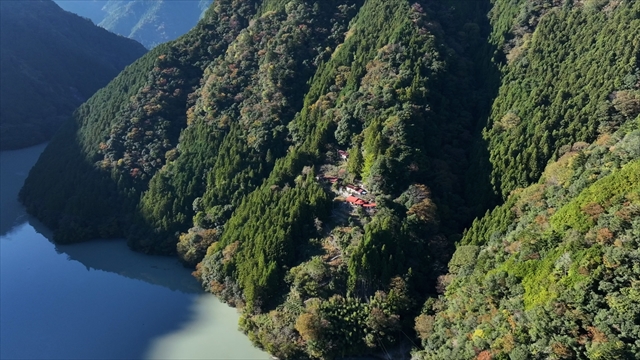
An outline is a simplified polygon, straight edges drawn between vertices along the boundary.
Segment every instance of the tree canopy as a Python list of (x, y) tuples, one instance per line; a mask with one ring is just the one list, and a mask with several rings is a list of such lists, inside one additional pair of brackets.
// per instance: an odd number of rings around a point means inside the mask
[(333, 358), (384, 352), (414, 340), (416, 357), (427, 359), (588, 358), (637, 358), (637, 271), (634, 267), (637, 220), (639, 77), (639, 6), (637, 2), (524, 0), (517, 1), (295, 0), (217, 0), (194, 29), (178, 40), (156, 47), (81, 106), (48, 147), (25, 183), (21, 196), (29, 211), (54, 230), (56, 241), (71, 242), (100, 237), (126, 237), (135, 251), (177, 255), (207, 290), (243, 311), (240, 325), (254, 343), (282, 359)]

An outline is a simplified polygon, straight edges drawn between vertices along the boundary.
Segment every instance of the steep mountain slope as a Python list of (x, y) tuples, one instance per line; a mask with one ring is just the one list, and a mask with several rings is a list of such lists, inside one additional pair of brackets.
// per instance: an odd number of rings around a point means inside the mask
[[(366, 352), (394, 342), (412, 325), (410, 314), (431, 290), (430, 283), (443, 269), (451, 243), (480, 208), (467, 203), (465, 177), (478, 120), (488, 109), (490, 98), (477, 79), (473, 55), (482, 51), (481, 29), (487, 8), (479, 4), (452, 11), (447, 4), (412, 4), (405, 1), (335, 1), (321, 4), (310, 1), (221, 1), (216, 1), (196, 29), (174, 42), (156, 47), (78, 109), (75, 116), (49, 145), (30, 175), (20, 196), (30, 211), (54, 230), (57, 241), (70, 242), (99, 237), (126, 236), (132, 248), (150, 253), (174, 253), (180, 232), (179, 252), (186, 264), (200, 263), (198, 274), (206, 288), (246, 310), (245, 327), (259, 344), (280, 356), (331, 355)], [(304, 309), (304, 301), (313, 297), (332, 320), (332, 330), (308, 339), (296, 330), (296, 318), (313, 316), (313, 308)], [(360, 183), (369, 190), (365, 201), (377, 203), (377, 210), (352, 210), (337, 188), (331, 188), (321, 179), (334, 173), (343, 185)], [(286, 297), (296, 311), (275, 310), (276, 324), (259, 313), (277, 307)], [(358, 329), (375, 294), (377, 315), (365, 329)], [(344, 323), (337, 314), (351, 307), (360, 315)], [(340, 161), (338, 149), (350, 151), (349, 162)], [(316, 266), (323, 270), (313, 279), (306, 274)], [(53, 169), (66, 169), (53, 178)]]
[[(634, 1), (603, 1), (567, 2), (561, 7), (559, 1), (538, 0), (534, 1), (505, 2), (505, 9), (493, 8), (494, 37), (505, 36), (511, 40), (499, 43), (505, 52), (508, 65), (504, 70), (503, 84), (493, 105), (492, 113), (485, 134), (493, 166), (492, 183), (505, 197), (515, 188), (525, 186), (537, 180), (548, 161), (557, 156), (560, 147), (579, 141), (593, 141), (598, 133), (615, 127), (625, 120), (636, 116), (637, 108), (612, 112), (609, 101), (620, 94), (618, 102), (637, 102), (640, 96), (637, 91), (640, 78), (638, 55), (640, 51), (640, 28), (638, 20), (638, 4)], [(500, 34), (500, 23), (514, 24), (505, 34)]]
[[(639, 78), (640, 30), (640, 4), (636, 2), (616, 2), (600, 1), (559, 8), (543, 2), (498, 3), (493, 12), (494, 38), (505, 51), (504, 79), (485, 133), (494, 166), (493, 179), (507, 197), (506, 202), (475, 222), (466, 232), (449, 265), (450, 273), (438, 281), (445, 296), (427, 301), (416, 323), (416, 329), (422, 339), (424, 349), (414, 354), (421, 359), (634, 359), (640, 357), (639, 295), (638, 244), (640, 237), (640, 86)], [(541, 176), (537, 184), (524, 188), (517, 188)], [(558, 158), (542, 171), (548, 158)]]
[(65, 10), (89, 19), (95, 24), (99, 24), (105, 17), (105, 13), (103, 9), (106, 4), (108, 0), (54, 0), (61, 8)]
[(194, 26), (211, 3), (211, 0), (183, 0), (179, 1), (163, 0), (105, 0), (83, 1), (64, 1), (58, 0), (59, 5), (66, 10), (88, 17), (96, 24), (118, 34), (137, 40), (149, 49), (161, 43), (172, 40), (184, 34)]
[(2, 19), (0, 26), (0, 84), (0, 149), (7, 149), (27, 146), (48, 140), (59, 127), (61, 123), (69, 117), (74, 109), (112, 79), (126, 66), (145, 53), (144, 47), (134, 41), (112, 34), (73, 14), (64, 11), (50, 0), (35, 1), (4, 1), (0, 3), (0, 15)]
[(640, 357), (640, 305), (639, 272), (640, 254), (640, 117), (613, 134), (604, 134), (593, 145), (576, 144), (556, 162), (547, 167), (539, 183), (512, 193), (507, 202), (474, 224), (464, 237), (449, 265), (451, 273), (443, 278), (443, 285), (448, 284), (445, 296), (439, 300), (427, 302), (422, 315), (416, 319), (416, 327), (423, 340), (424, 350), (417, 355), (424, 359), (450, 359), (491, 358), (532, 359), (631, 359)]
[[(218, 0), (191, 32), (175, 41), (158, 46), (85, 103), (50, 144), (30, 174), (20, 195), (28, 210), (54, 230), (56, 241), (71, 242), (100, 237), (126, 237), (133, 249), (149, 253), (176, 253), (208, 290), (243, 310), (241, 325), (254, 342), (280, 358), (328, 358), (384, 351), (413, 337), (414, 320), (426, 299), (434, 295), (456, 244), (472, 220), (494, 203), (496, 196), (537, 180), (543, 170), (515, 160), (523, 156), (544, 164), (567, 150), (566, 146), (613, 132), (637, 116), (638, 4), (622, 2), (559, 5), (552, 1), (475, 1), (337, 0), (320, 2), (309, 0)], [(574, 33), (603, 36), (594, 44), (586, 47), (577, 39), (561, 41), (568, 47), (539, 57), (552, 44), (551, 33), (569, 37)], [(566, 103), (528, 104), (522, 92), (533, 89), (552, 92), (564, 90)], [(425, 336), (425, 356), (437, 358), (461, 341)], [(574, 97), (600, 101), (596, 118), (587, 113), (571, 117)], [(600, 72), (563, 65), (562, 59), (584, 58), (598, 63)], [(428, 331), (445, 305), (427, 306), (420, 318)], [(547, 106), (563, 120), (548, 124), (539, 120)], [(449, 352), (467, 359), (479, 347), (465, 344), (465, 352)], [(482, 219), (465, 234), (465, 242), (480, 232)], [(496, 216), (496, 225), (508, 227), (513, 218)], [(627, 127), (615, 136), (614, 142), (633, 131)], [(554, 75), (538, 85), (541, 73)], [(547, 140), (542, 147), (535, 126)], [(604, 50), (616, 54), (601, 59)], [(430, 340), (443, 342), (431, 348)]]

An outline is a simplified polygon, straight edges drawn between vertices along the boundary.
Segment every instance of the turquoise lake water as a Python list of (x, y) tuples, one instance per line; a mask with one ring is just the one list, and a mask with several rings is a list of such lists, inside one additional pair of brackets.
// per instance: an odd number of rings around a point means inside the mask
[(209, 294), (204, 293), (197, 282), (175, 258), (148, 256), (130, 251), (123, 240), (97, 240), (74, 245), (56, 245), (51, 242), (48, 229), (27, 215), (16, 199), (23, 182), (45, 145), (41, 145), (21, 150), (0, 152), (0, 358), (5, 359), (271, 359), (266, 353), (252, 346), (248, 338), (237, 329), (238, 313)]

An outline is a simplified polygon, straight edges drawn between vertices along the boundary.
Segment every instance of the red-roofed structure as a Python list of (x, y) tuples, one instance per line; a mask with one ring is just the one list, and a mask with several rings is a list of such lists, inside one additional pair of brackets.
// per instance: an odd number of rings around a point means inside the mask
[(369, 208), (373, 208), (376, 207), (376, 203), (370, 203), (364, 200), (354, 196), (348, 196), (346, 199), (347, 202), (352, 204)]
[(354, 196), (348, 196), (346, 199), (346, 201), (353, 204), (357, 204), (359, 202), (357, 201), (362, 201), (362, 199), (360, 199)]

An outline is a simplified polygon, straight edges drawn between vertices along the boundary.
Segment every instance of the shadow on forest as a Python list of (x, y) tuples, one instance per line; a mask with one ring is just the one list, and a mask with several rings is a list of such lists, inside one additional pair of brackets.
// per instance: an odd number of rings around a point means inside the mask
[[(430, 4), (441, 27), (433, 29), (436, 39), (451, 49), (450, 64), (442, 80), (434, 82), (430, 91), (439, 93), (432, 97), (437, 100), (431, 105), (431, 109), (439, 118), (438, 126), (444, 137), (436, 140), (438, 145), (433, 157), (446, 165), (441, 165), (427, 178), (427, 184), (432, 190), (440, 211), (440, 230), (448, 239), (436, 239), (430, 243), (435, 272), (432, 281), (435, 286), (436, 277), (447, 272), (447, 265), (464, 230), (470, 226), (474, 220), (499, 203), (500, 199), (491, 184), (492, 165), (489, 158), (488, 145), (482, 134), (490, 114), (493, 102), (497, 96), (501, 79), (499, 64), (504, 57), (499, 49), (489, 41), (492, 30), (488, 15), (492, 5), (488, 0), (480, 1), (453, 0)], [(448, 170), (454, 176), (445, 176)], [(465, 6), (456, 6), (464, 1)]]

